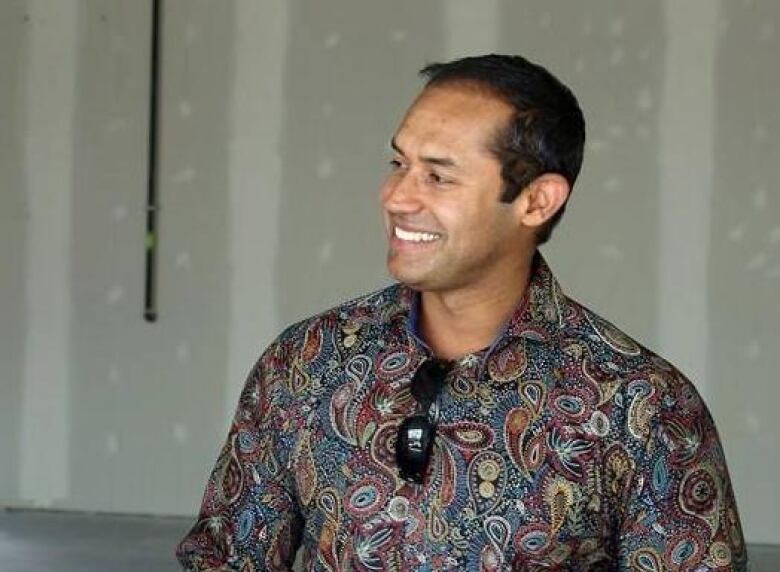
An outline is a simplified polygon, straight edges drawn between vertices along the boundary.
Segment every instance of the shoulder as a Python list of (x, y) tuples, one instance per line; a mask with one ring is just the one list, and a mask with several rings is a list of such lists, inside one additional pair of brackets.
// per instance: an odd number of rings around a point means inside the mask
[(633, 459), (634, 467), (639, 473), (653, 474), (657, 491), (663, 488), (666, 476), (674, 468), (686, 469), (703, 464), (711, 466), (717, 475), (726, 475), (725, 461), (714, 421), (696, 386), (675, 366), (638, 342), (599, 315), (576, 302), (572, 302), (560, 337), (563, 353), (579, 373), (578, 382), (595, 389), (600, 409), (606, 414), (613, 429), (609, 440)]
[(340, 327), (354, 325), (379, 325), (390, 317), (401, 306), (402, 287), (397, 283), (352, 299), (317, 314), (294, 323), (283, 330), (274, 343), (281, 345), (293, 346), (298, 345), (305, 341), (306, 335), (316, 331), (331, 332)]
[[(612, 323), (578, 302), (567, 298), (567, 309), (562, 324), (560, 342), (565, 353), (578, 353), (584, 371), (592, 376), (597, 383), (601, 382), (612, 385), (618, 401), (617, 405), (626, 410), (633, 405), (636, 412), (641, 404), (643, 414), (640, 420), (633, 411), (628, 420), (634, 436), (639, 437), (650, 429), (650, 422), (662, 422), (670, 417), (686, 416), (690, 418), (709, 417), (705, 404), (693, 383), (670, 362), (634, 339)], [(575, 351), (567, 350), (567, 346), (579, 348)]]
[(272, 409), (278, 412), (274, 419), (287, 419), (291, 428), (303, 423), (322, 392), (323, 386), (328, 379), (334, 378), (333, 373), (345, 359), (345, 339), (352, 331), (363, 330), (364, 325), (380, 323), (399, 310), (401, 287), (396, 284), (347, 301), (317, 314), (298, 321), (285, 328), (262, 353), (251, 371), (240, 400), (240, 405), (247, 411), (254, 411), (258, 406), (263, 417)]
[(317, 314), (298, 321), (285, 328), (269, 346), (264, 353), (261, 359), (288, 367), (295, 361), (299, 360), (309, 363), (316, 360), (318, 356), (334, 353), (337, 339), (359, 329), (365, 330), (384, 327), (395, 318), (406, 315), (406, 293), (403, 286), (397, 283), (346, 301)]

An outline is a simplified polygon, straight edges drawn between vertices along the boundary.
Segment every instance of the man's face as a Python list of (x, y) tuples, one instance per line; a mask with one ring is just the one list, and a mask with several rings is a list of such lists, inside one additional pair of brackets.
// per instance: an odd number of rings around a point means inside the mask
[(500, 201), (503, 185), (500, 164), (489, 148), (498, 130), (511, 119), (512, 107), (496, 97), (468, 86), (445, 85), (425, 90), (408, 111), (392, 142), (395, 153), (391, 165), (392, 170), (382, 188), (382, 203), (389, 245), (387, 261), (389, 271), (394, 278), (418, 290), (443, 292), (473, 287), (498, 279), (509, 279), (518, 266), (518, 224), (511, 205)]

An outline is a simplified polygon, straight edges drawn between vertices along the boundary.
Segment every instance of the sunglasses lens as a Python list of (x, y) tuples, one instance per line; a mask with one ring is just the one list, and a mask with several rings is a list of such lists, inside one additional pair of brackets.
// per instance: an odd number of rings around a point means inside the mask
[(434, 432), (433, 427), (425, 415), (417, 415), (405, 419), (399, 428), (396, 443), (396, 459), (402, 479), (418, 483), (423, 483), (433, 443)]
[(403, 421), (398, 430), (395, 448), (396, 454), (396, 460), (401, 478), (411, 482), (422, 483), (425, 477), (427, 466), (429, 462), (435, 434), (435, 427), (428, 418), (427, 413), (440, 391), (445, 378), (453, 363), (443, 360), (433, 359), (424, 362), (417, 370), (412, 380), (410, 390), (412, 395), (422, 408), (425, 413), (410, 417)]
[(441, 360), (428, 360), (421, 365), (417, 370), (412, 380), (410, 389), (413, 397), (425, 408), (432, 404), (440, 390), (443, 382), (451, 366), (449, 363)]

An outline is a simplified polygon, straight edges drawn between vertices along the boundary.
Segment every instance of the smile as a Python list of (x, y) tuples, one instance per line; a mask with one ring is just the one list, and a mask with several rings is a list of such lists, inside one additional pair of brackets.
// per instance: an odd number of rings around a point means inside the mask
[(394, 232), (395, 237), (401, 240), (409, 242), (422, 243), (420, 242), (426, 243), (435, 241), (441, 238), (441, 234), (434, 233), (410, 231), (405, 230), (395, 225)]

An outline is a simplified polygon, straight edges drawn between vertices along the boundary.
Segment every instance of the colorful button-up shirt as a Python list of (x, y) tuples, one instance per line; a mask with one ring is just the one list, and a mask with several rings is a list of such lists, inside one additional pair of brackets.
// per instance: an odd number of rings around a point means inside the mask
[(578, 303), (565, 296), (541, 256), (537, 254), (530, 284), (519, 306), (491, 347), (458, 359), (435, 406), (437, 433), (427, 479), (421, 486), (400, 480), (393, 445), (399, 424), (417, 408), (408, 388), (414, 371), (432, 353), (414, 332), (418, 294), (399, 283), (289, 327), (264, 353), (247, 379), (230, 432), (209, 480), (198, 521), (177, 549), (180, 562), (190, 570), (288, 570), (300, 545), (305, 570), (717, 570), (745, 570), (747, 556), (723, 451), (711, 416), (693, 385), (675, 368)]

